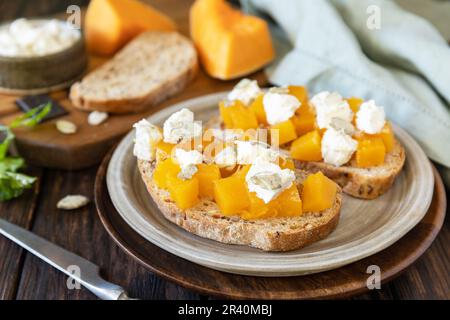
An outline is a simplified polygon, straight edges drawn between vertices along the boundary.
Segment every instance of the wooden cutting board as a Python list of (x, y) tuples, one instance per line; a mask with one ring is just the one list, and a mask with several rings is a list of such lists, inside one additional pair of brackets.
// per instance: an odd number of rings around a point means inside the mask
[[(180, 94), (156, 106), (151, 107), (145, 112), (123, 115), (111, 115), (107, 121), (98, 126), (90, 126), (87, 122), (88, 113), (75, 109), (68, 98), (68, 90), (51, 93), (52, 98), (59, 102), (70, 114), (56, 119), (47, 121), (32, 129), (19, 129), (15, 131), (17, 150), (30, 164), (51, 168), (76, 169), (84, 168), (99, 163), (108, 150), (126, 133), (132, 128), (132, 124), (158, 110), (180, 101), (205, 94), (232, 89), (237, 81), (222, 81), (210, 78), (201, 69), (195, 80)], [(180, 33), (189, 36), (189, 24), (188, 17), (191, 1), (163, 0), (165, 1), (152, 1), (151, 4), (170, 16), (177, 22)], [(0, 123), (7, 124), (22, 113), (14, 102), (20, 96), (0, 95)], [(78, 129), (77, 133), (72, 135), (65, 135), (56, 130), (55, 123), (58, 119), (65, 119), (71, 121), (77, 125)], [(106, 61), (104, 58), (89, 56), (89, 71), (94, 69)], [(248, 77), (258, 80), (261, 85), (266, 84), (266, 79), (262, 71)]]

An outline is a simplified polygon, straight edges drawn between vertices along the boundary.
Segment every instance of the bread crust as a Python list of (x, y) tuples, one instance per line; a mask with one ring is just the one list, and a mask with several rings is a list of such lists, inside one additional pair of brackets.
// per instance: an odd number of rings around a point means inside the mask
[[(150, 194), (165, 218), (191, 233), (206, 238), (229, 244), (244, 245), (253, 247), (268, 251), (284, 251), (295, 250), (322, 239), (329, 235), (337, 226), (339, 219), (342, 200), (342, 192), (339, 188), (333, 207), (321, 212), (305, 212), (301, 217), (264, 219), (258, 220), (244, 220), (237, 217), (225, 217), (221, 213), (214, 201), (202, 199), (198, 205), (186, 210), (180, 210), (170, 198), (167, 192), (158, 188), (152, 181), (154, 163), (138, 160), (138, 166), (143, 180)], [(298, 171), (298, 183), (305, 178), (305, 174)]]
[[(69, 95), (73, 105), (79, 109), (87, 111), (99, 111), (113, 113), (121, 113), (140, 112), (150, 106), (155, 105), (176, 94), (183, 90), (195, 77), (198, 71), (198, 61), (195, 49), (190, 41), (184, 37), (176, 33), (154, 32), (146, 32), (134, 40), (135, 43), (131, 43), (134, 47), (138, 46), (138, 42), (151, 41), (152, 36), (157, 39), (153, 41), (165, 41), (165, 37), (177, 38), (176, 40), (188, 50), (190, 55), (189, 62), (180, 69), (176, 75), (169, 78), (162, 77), (159, 81), (157, 87), (144, 93), (131, 97), (115, 99), (91, 97), (87, 97), (83, 88), (99, 81), (96, 77), (97, 74), (106, 73), (113, 65), (124, 62), (124, 53), (127, 49), (126, 45), (116, 56), (123, 55), (117, 61), (113, 58), (83, 78), (81, 82), (78, 82), (72, 85)], [(133, 63), (131, 57), (129, 63)], [(154, 51), (148, 54), (155, 54)], [(158, 73), (158, 70), (153, 71)]]

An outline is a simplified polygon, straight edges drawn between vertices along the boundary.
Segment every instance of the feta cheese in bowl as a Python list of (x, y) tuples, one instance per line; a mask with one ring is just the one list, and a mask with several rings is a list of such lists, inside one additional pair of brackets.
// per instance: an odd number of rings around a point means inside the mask
[(7, 25), (0, 27), (0, 56), (15, 57), (32, 57), (52, 54), (63, 50), (69, 47), (81, 38), (81, 32), (75, 29), (68, 23), (56, 19), (46, 20), (29, 20), (24, 18), (20, 18)]
[(81, 76), (87, 67), (87, 56), (82, 32), (63, 20), (51, 19), (21, 19), (0, 25), (0, 92), (16, 94), (38, 94), (68, 87)]

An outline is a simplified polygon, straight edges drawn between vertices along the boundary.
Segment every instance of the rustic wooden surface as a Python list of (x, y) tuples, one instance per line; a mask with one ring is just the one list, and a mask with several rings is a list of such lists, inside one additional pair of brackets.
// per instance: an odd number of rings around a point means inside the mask
[[(54, 209), (59, 199), (69, 193), (81, 193), (93, 198), (93, 193), (96, 167), (71, 172), (30, 167), (29, 172), (40, 178), (34, 189), (28, 191), (20, 198), (0, 205), (0, 217), (21, 225), (46, 238), (92, 261), (100, 266), (106, 278), (125, 287), (131, 295), (145, 299), (208, 299), (209, 297), (200, 295), (157, 277), (126, 255), (112, 240), (102, 226), (93, 203), (84, 208), (71, 212), (65, 212)], [(0, 239), (0, 299), (96, 299), (88, 290), (68, 290), (66, 286), (66, 277), (30, 254), (25, 252), (1, 236)], [(450, 215), (447, 215), (443, 228), (434, 242), (421, 258), (396, 279), (382, 286), (382, 290), (375, 290), (369, 293), (355, 297), (355, 299), (450, 299)], [(30, 16), (60, 12), (69, 4), (87, 4), (85, 0), (38, 0), (34, 1), (22, 0), (0, 0), (0, 21), (21, 16)], [(190, 1), (160, 0), (151, 2), (160, 8), (163, 1), (168, 9), (179, 6), (186, 9)], [(214, 86), (202, 89), (214, 89)]]

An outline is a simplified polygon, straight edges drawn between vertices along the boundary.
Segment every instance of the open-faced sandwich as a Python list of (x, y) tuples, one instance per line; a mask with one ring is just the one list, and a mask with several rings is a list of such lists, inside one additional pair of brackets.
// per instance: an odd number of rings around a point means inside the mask
[(322, 172), (341, 186), (344, 192), (352, 196), (365, 199), (373, 199), (383, 194), (390, 188), (403, 166), (405, 159), (405, 150), (395, 138), (391, 124), (385, 118), (384, 109), (371, 100), (367, 101), (357, 98), (344, 98), (336, 92), (320, 92), (309, 99), (306, 88), (301, 86), (276, 87), (263, 92), (255, 81), (245, 79), (240, 81), (228, 95), (227, 99), (219, 104), (220, 118), (210, 122), (209, 126), (233, 129), (269, 128), (271, 145), (278, 145), (289, 152), (295, 163), (295, 167), (310, 172)]
[(189, 109), (183, 109), (169, 116), (161, 129), (144, 119), (134, 125), (136, 135), (134, 149), (141, 175), (153, 200), (167, 219), (194, 234), (225, 243), (251, 246), (269, 251), (285, 251), (299, 248), (326, 237), (338, 223), (341, 205), (342, 193), (339, 186), (320, 172), (309, 174), (302, 170), (294, 168), (294, 163), (282, 152), (260, 140), (254, 135), (238, 130), (222, 130), (218, 129), (202, 130), (202, 125), (194, 120), (194, 115)]

